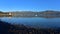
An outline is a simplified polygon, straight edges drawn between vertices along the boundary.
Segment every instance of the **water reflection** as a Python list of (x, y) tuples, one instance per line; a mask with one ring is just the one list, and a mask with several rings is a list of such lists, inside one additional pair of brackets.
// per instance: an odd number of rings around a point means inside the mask
[(49, 27), (47, 28), (52, 27), (60, 27), (60, 18), (21, 18), (23, 17), (19, 18), (14, 18), (6, 17), (2, 17), (4, 18), (0, 18), (3, 22), (4, 21), (14, 24), (14, 23), (17, 24), (15, 23), (20, 24), (22, 24), (34, 27), (43, 27), (41, 28), (45, 27), (43, 28)]

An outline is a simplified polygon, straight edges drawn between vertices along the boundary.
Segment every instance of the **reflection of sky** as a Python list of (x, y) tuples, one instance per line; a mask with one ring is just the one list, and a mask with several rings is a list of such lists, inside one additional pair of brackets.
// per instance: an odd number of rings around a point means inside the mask
[(41, 27), (39, 26), (48, 27), (56, 27), (54, 26), (59, 27), (60, 27), (60, 18), (3, 18), (1, 19), (0, 17), (1, 20), (11, 23), (15, 23), (27, 25), (32, 26)]
[(35, 11), (44, 10), (60, 10), (60, 0), (0, 0), (0, 10), (3, 11), (9, 11), (22, 10), (30, 10), (34, 11), (35, 9)]

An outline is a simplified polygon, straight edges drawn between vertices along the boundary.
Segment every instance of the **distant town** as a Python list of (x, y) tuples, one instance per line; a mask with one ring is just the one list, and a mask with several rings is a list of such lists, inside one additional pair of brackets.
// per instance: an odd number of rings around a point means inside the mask
[(58, 11), (47, 10), (47, 11), (34, 12), (32, 11), (21, 11), (9, 12), (4, 12), (0, 11), (0, 17), (40, 17), (51, 18), (56, 17), (60, 17), (60, 12)]

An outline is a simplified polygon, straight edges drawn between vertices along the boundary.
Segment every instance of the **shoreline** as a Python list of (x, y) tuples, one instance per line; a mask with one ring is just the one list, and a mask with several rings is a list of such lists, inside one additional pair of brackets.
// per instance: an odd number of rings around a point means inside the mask
[[(33, 28), (24, 26), (24, 25), (12, 24), (5, 22), (4, 22), (0, 20), (0, 27), (4, 28), (2, 29), (0, 29), (0, 31), (4, 32), (4, 33), (1, 34), (8, 34), (6, 33), (10, 34), (14, 34), (14, 33), (19, 34), (28, 34), (26, 33), (31, 34), (43, 34), (41, 33), (45, 34), (49, 34), (50, 32), (50, 34), (57, 32), (56, 34), (58, 33), (59, 34), (60, 32), (60, 28), (54, 29), (49, 28), (51, 29), (43, 29), (45, 28), (37, 29)], [(0, 32), (0, 33), (1, 33), (2, 32)], [(51, 32), (52, 32), (53, 33), (51, 33)], [(13, 32), (13, 33), (12, 33), (12, 32)]]

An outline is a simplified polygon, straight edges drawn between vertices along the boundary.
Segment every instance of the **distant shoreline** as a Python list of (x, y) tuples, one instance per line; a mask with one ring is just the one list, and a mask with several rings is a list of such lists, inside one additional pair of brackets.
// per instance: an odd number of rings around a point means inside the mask
[(37, 17), (50, 18), (57, 18), (58, 17), (59, 19), (60, 15), (60, 12), (54, 11), (49, 11), (37, 12), (28, 12), (30, 11), (26, 12), (27, 11), (23, 12), (0, 12), (0, 17), (28, 17), (26, 18), (33, 17)]

